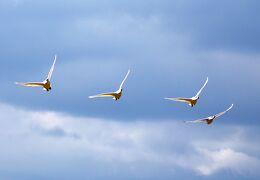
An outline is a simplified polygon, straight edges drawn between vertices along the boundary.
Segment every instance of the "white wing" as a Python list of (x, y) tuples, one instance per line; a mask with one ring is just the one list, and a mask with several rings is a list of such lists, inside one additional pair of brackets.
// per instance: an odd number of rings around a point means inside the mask
[(130, 72), (130, 71), (129, 69), (125, 77), (120, 85), (119, 89), (121, 92), (122, 88), (122, 87)]
[(208, 76), (204, 84), (200, 90), (198, 92), (195, 97), (199, 97), (200, 94), (208, 82)]
[(192, 99), (191, 101), (191, 98), (163, 98), (169, 100), (182, 102), (191, 103)]
[(92, 96), (89, 96), (89, 98), (93, 98), (102, 97), (114, 97), (116, 93), (114, 92), (111, 92), (107, 93), (103, 93)]
[(217, 117), (221, 116), (222, 115), (228, 111), (233, 107), (233, 103), (228, 109), (215, 115)]
[(14, 83), (19, 85), (26, 86), (32, 86), (30, 87), (42, 86), (45, 84), (41, 82), (16, 82)]
[(186, 123), (207, 123), (208, 118), (202, 118), (204, 119), (200, 119), (189, 121), (183, 121)]
[(50, 80), (53, 72), (54, 68), (56, 62), (57, 56), (55, 55), (54, 61), (52, 66), (51, 67), (50, 71), (49, 71), (47, 79)]

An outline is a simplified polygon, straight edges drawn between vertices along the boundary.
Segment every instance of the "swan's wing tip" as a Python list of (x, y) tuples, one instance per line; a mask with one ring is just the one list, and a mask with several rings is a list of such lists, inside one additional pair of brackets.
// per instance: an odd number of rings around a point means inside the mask
[(125, 79), (130, 73), (130, 69), (128, 69)]
[(163, 99), (167, 100), (171, 100), (172, 101), (176, 100), (176, 98), (171, 98), (167, 97)]
[(56, 55), (55, 53), (54, 58), (53, 64), (51, 68), (53, 68), (54, 64), (55, 65), (57, 58), (57, 53)]
[(130, 73), (130, 69), (128, 69), (127, 73), (127, 77)]
[(24, 85), (26, 83), (20, 82), (15, 82), (16, 85)]
[(194, 121), (182, 121), (185, 123), (194, 123)]
[(233, 103), (232, 103), (227, 110), (227, 111), (233, 108)]

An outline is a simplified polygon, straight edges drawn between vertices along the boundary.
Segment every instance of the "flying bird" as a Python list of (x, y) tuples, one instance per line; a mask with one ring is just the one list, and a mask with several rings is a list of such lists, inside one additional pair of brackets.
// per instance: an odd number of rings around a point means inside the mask
[(185, 123), (204, 123), (211, 124), (215, 118), (216, 118), (224, 114), (228, 111), (233, 107), (233, 103), (228, 109), (224, 111), (219, 113), (212, 116), (211, 116), (204, 118), (200, 119), (191, 121), (185, 121)]
[(40, 82), (16, 82), (16, 84), (26, 86), (35, 87), (39, 87), (37, 86), (43, 87), (44, 90), (48, 91), (52, 89), (51, 82), (50, 83), (51, 78), (54, 68), (56, 62), (57, 56), (55, 55), (53, 64), (52, 65), (49, 72), (47, 77), (44, 81)]
[(200, 90), (198, 91), (196, 95), (190, 98), (181, 98), (183, 97), (175, 98), (164, 98), (166, 99), (176, 101), (188, 103), (192, 108), (195, 104), (196, 105), (197, 102), (202, 91), (208, 82), (208, 76), (204, 84)]
[(129, 69), (125, 77), (120, 85), (118, 90), (114, 92), (103, 93), (92, 96), (89, 96), (89, 98), (105, 97), (113, 97), (114, 101), (115, 100), (121, 99), (120, 98), (122, 94), (123, 88), (122, 88), (124, 83), (128, 76), (130, 72), (130, 71)]

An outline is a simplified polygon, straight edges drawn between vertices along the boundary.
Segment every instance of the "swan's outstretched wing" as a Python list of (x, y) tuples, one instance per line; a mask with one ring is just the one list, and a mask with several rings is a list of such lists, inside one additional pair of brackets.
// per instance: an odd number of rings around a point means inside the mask
[(57, 57), (55, 54), (54, 61), (48, 74), (48, 75), (47, 79), (50, 80), (53, 72), (56, 61)]
[(45, 84), (41, 82), (15, 82), (15, 84), (26, 86), (36, 87), (37, 86), (42, 86)]
[(195, 97), (198, 98), (200, 94), (208, 82), (208, 76), (203, 86), (202, 87), (198, 92)]
[(203, 119), (199, 119), (190, 121), (183, 121), (186, 123), (207, 123), (208, 118), (201, 118)]
[(228, 109), (215, 115), (215, 117), (218, 117), (224, 114), (228, 111), (233, 107), (233, 103)]
[(191, 101), (191, 99), (189, 98), (166, 98), (164, 99), (170, 100), (182, 102), (190, 103)]
[(120, 90), (122, 90), (123, 85), (128, 76), (130, 72), (130, 71), (129, 69), (125, 77), (121, 83), (119, 89)]
[(116, 93), (114, 92), (110, 92), (106, 93), (103, 93), (91, 96), (89, 96), (89, 98), (93, 98), (102, 97), (114, 97)]

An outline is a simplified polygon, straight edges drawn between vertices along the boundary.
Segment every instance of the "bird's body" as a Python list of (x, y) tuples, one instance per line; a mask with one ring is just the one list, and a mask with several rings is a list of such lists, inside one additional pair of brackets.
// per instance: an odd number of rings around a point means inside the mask
[(216, 117), (217, 116), (211, 116), (207, 118), (206, 121), (207, 124), (211, 124)]
[(166, 98), (164, 99), (170, 100), (182, 102), (188, 103), (191, 107), (195, 106), (199, 98), (200, 94), (206, 85), (208, 81), (208, 78), (207, 78), (204, 84), (201, 89), (200, 89), (196, 95), (190, 98), (179, 97), (177, 98)]
[(119, 89), (118, 90), (114, 92), (102, 93), (92, 96), (89, 96), (89, 98), (105, 97), (111, 97), (116, 101), (120, 99), (122, 95), (123, 88), (122, 88), (124, 83), (128, 76), (130, 72), (130, 71), (129, 69), (124, 79), (120, 85)]
[(213, 120), (222, 115), (228, 111), (233, 107), (233, 103), (228, 109), (224, 111), (214, 115), (204, 118), (191, 121), (184, 121), (187, 123), (205, 123), (210, 124), (214, 121)]
[(53, 72), (56, 61), (56, 56), (55, 54), (55, 58), (52, 66), (49, 72), (47, 77), (44, 81), (40, 82), (16, 82), (16, 84), (25, 86), (36, 87), (43, 87), (44, 90), (48, 91), (52, 89), (51, 83), (50, 80), (52, 75), (52, 71)]

